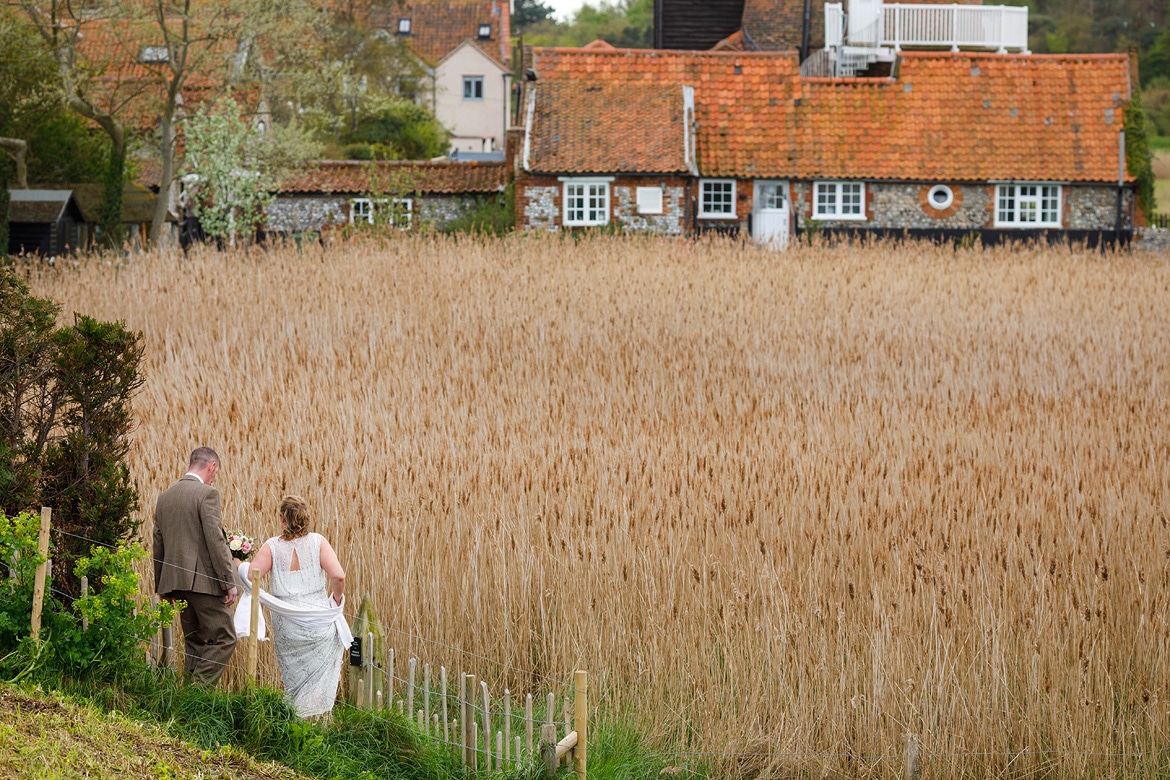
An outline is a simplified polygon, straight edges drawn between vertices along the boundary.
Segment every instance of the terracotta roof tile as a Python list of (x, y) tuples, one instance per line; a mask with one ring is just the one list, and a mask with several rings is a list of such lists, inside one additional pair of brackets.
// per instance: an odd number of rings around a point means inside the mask
[[(535, 49), (537, 112), (530, 136), (532, 171), (661, 172), (660, 153), (637, 154), (634, 148), (667, 149), (680, 132), (662, 97), (686, 85), (695, 87), (698, 168), (704, 176), (964, 180), (1027, 179), (1086, 181), (1114, 181), (1123, 108), (1129, 98), (1128, 63), (1125, 55), (1010, 55), (957, 53), (903, 53), (895, 79), (801, 79), (793, 53), (689, 52), (631, 50)], [(571, 161), (573, 168), (550, 167), (554, 161)], [(629, 169), (615, 165), (629, 160)]]
[[(508, 0), (416, 0), (404, 3), (390, 0), (372, 0), (369, 14), (372, 25), (385, 29), (392, 35), (397, 35), (399, 19), (411, 19), (411, 30), (409, 36), (404, 36), (414, 53), (433, 66), (465, 40), (472, 40), (496, 60), (506, 65), (510, 56), (510, 17)], [(478, 33), (480, 24), (491, 24), (491, 39), (487, 41), (479, 40)]]
[(507, 165), (502, 162), (465, 162), (391, 161), (368, 162), (362, 161), (317, 161), (301, 166), (285, 178), (278, 191), (283, 194), (310, 194), (314, 193), (361, 194), (377, 191), (431, 194), (485, 193), (504, 191), (507, 180)]

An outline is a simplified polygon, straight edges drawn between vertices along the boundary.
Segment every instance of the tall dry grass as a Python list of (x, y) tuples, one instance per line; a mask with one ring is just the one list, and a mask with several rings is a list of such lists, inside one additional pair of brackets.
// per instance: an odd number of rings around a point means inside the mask
[(558, 679), (588, 667), (599, 716), (631, 719), (671, 750), (743, 752), (713, 760), (731, 775), (898, 776), (906, 732), (918, 735), (926, 776), (1152, 776), (1170, 771), (1167, 743), (1170, 468), (1170, 266), (1163, 257), (1036, 248), (963, 251), (922, 246), (800, 247), (779, 255), (736, 244), (639, 239), (538, 240), (515, 237), (498, 241), (427, 238), (249, 255), (144, 256), (117, 268), (99, 262), (36, 277), (33, 287), (73, 310), (124, 320), (145, 333), (147, 354), (132, 464), (148, 509), (200, 443), (219, 448), (227, 522), (264, 537), (276, 531), (276, 506), (285, 492), (306, 495), (350, 572), (349, 593), (372, 595), (397, 647), (521, 690), (543, 690), (543, 681), (457, 653), (455, 647)]

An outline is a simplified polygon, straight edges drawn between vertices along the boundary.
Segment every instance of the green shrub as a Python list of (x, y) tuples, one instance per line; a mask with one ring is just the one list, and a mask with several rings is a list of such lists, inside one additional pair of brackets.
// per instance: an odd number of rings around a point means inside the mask
[(515, 226), (515, 213), (514, 184), (510, 181), (504, 192), (494, 196), (483, 196), (477, 197), (475, 205), (456, 219), (448, 222), (442, 226), (442, 233), (466, 233), (499, 236), (512, 231)]
[(0, 655), (6, 655), (15, 650), (30, 632), (35, 569), (45, 559), (37, 554), (37, 545), (40, 521), (38, 516), (30, 513), (23, 513), (10, 517), (0, 511), (0, 595)]

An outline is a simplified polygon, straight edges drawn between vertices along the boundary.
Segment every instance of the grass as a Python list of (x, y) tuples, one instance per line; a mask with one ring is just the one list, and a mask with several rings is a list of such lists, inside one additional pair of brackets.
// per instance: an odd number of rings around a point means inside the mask
[(258, 761), (235, 749), (225, 748), (202, 750), (176, 739), (157, 726), (145, 726), (122, 715), (106, 711), (91, 704), (78, 704), (60, 696), (31, 692), (0, 684), (0, 776), (9, 777), (48, 778), (91, 777), (118, 777), (130, 780), (167, 778), (171, 780), (296, 780), (304, 776), (284, 767)]
[[(908, 731), (919, 736), (924, 774), (950, 777), (1151, 777), (1170, 773), (1169, 720), (1170, 570), (1165, 537), (1170, 508), (1170, 266), (1160, 256), (1027, 246), (969, 249), (910, 244), (801, 245), (779, 255), (732, 242), (589, 236), (574, 240), (513, 236), (498, 240), (420, 237), (248, 254), (149, 255), (33, 274), (33, 287), (71, 310), (122, 320), (145, 333), (147, 355), (130, 466), (142, 490), (145, 526), (157, 493), (183, 473), (185, 455), (197, 444), (215, 445), (224, 459), (220, 486), (228, 524), (264, 539), (277, 529), (276, 506), (286, 492), (305, 495), (348, 570), (348, 593), (374, 599), (402, 675), (409, 655), (486, 679), (494, 695), (562, 693), (573, 669), (588, 668), (596, 722), (621, 724), (645, 737), (668, 768), (710, 751), (713, 771), (730, 776), (894, 776)], [(261, 657), (262, 680), (279, 685), (270, 648)]]

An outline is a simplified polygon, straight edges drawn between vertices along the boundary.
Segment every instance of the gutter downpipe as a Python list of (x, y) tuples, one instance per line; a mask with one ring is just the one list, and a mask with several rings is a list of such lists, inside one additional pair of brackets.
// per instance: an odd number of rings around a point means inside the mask
[(1119, 134), (1118, 181), (1118, 188), (1116, 212), (1116, 223), (1115, 227), (1117, 243), (1120, 243), (1123, 224), (1123, 196), (1124, 192), (1125, 152), (1126, 148), (1125, 135), (1125, 131), (1121, 130)]
[(808, 58), (809, 54), (811, 15), (811, 0), (804, 0), (803, 9), (803, 18), (802, 39), (800, 51), (800, 62), (802, 63)]

